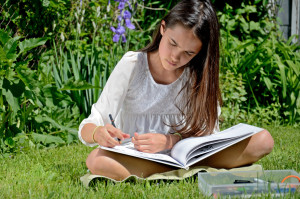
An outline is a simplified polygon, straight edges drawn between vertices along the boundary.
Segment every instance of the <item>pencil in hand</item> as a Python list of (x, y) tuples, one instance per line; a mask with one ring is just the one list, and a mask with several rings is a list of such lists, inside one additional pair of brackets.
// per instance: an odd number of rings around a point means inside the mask
[[(111, 114), (109, 114), (109, 117), (111, 121), (111, 123), (116, 129), (116, 126), (114, 122), (114, 120)], [(121, 142), (121, 141), (118, 137), (117, 139), (119, 142), (120, 144)]]

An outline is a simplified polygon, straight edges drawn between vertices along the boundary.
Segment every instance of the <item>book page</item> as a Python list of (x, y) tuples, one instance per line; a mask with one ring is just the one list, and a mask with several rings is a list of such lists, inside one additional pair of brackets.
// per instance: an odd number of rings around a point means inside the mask
[(99, 147), (105, 150), (106, 150), (123, 154), (131, 156), (140, 158), (157, 162), (165, 164), (172, 166), (178, 167), (182, 168), (184, 166), (170, 156), (166, 154), (154, 153), (147, 153), (141, 152), (137, 150), (134, 148), (134, 144), (131, 142), (129, 142), (122, 145), (113, 147), (114, 148), (105, 147), (101, 146)]
[[(229, 146), (227, 145), (230, 140), (235, 140), (240, 141), (243, 139), (263, 130), (262, 128), (257, 127), (241, 123), (218, 133), (213, 134), (211, 135), (199, 137), (195, 137), (187, 138), (177, 143), (173, 148), (171, 152), (171, 156), (178, 161), (185, 165), (187, 164), (188, 158), (191, 153), (197, 150), (201, 150), (201, 147), (205, 146), (210, 145), (210, 150), (215, 147), (214, 144), (224, 142), (224, 146)], [(222, 144), (221, 143), (218, 147), (219, 149)], [(224, 149), (224, 147), (221, 148)], [(205, 153), (208, 154), (210, 153)], [(210, 155), (206, 156), (207, 157)]]
[(224, 149), (229, 147), (230, 146), (234, 145), (234, 144), (239, 142), (247, 138), (248, 137), (252, 136), (252, 134), (250, 134), (245, 137), (241, 137), (235, 140), (226, 141), (226, 142), (221, 145), (217, 144), (220, 146), (214, 148), (214, 149), (209, 151), (205, 153), (199, 154), (198, 156), (194, 155), (190, 158), (187, 161), (186, 166), (190, 166), (210, 156)]

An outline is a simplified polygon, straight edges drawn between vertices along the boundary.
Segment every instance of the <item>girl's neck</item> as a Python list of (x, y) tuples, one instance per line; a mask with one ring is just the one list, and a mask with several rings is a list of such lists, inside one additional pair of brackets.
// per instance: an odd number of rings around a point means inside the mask
[(161, 84), (167, 85), (172, 83), (174, 82), (180, 77), (184, 70), (184, 67), (181, 67), (173, 71), (171, 71), (165, 70), (161, 63), (159, 56), (158, 51), (153, 51), (155, 52), (147, 52), (147, 56), (150, 73), (151, 73), (152, 77), (156, 83)]

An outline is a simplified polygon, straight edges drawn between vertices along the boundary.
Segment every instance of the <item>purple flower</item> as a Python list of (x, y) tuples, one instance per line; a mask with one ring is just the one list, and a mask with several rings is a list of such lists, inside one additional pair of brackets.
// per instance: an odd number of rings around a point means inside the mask
[(131, 13), (127, 10), (125, 10), (123, 14), (123, 18), (126, 19), (130, 19), (131, 17)]
[[(118, 42), (120, 39), (121, 36), (122, 42), (126, 42), (125, 29), (126, 28), (122, 25), (120, 24), (125, 24), (125, 26), (129, 29), (135, 29), (135, 27), (131, 22), (131, 12), (125, 9), (127, 3), (130, 10), (132, 10), (132, 7), (129, 1), (130, 0), (113, 0), (120, 3), (118, 5), (118, 10), (120, 11), (120, 15), (117, 17), (118, 23), (119, 23), (117, 28), (116, 28), (112, 26), (111, 27), (110, 29), (115, 33), (113, 37), (113, 42)], [(110, 1), (109, 2), (110, 4)]]
[(125, 28), (119, 24), (117, 30), (116, 28), (116, 33), (121, 35), (122, 34), (126, 33), (125, 32)]
[(113, 36), (113, 42), (118, 42), (120, 38), (121, 35), (122, 37), (122, 42), (126, 42), (125, 31), (126, 33), (124, 26), (122, 26), (119, 24), (117, 29), (113, 27), (109, 28), (116, 34)]
[(111, 31), (115, 33), (116, 31), (116, 29), (112, 26), (110, 27)]
[(120, 15), (117, 17), (118, 21), (122, 21), (122, 16)]
[(126, 42), (126, 38), (124, 34), (122, 36), (122, 42), (125, 43)]
[(131, 5), (129, 1), (127, 1), (128, 5), (130, 10), (132, 10), (132, 9)]
[(125, 23), (127, 27), (127, 28), (131, 29), (135, 29), (135, 26), (131, 23), (130, 19), (125, 19)]
[(118, 10), (119, 8), (119, 10), (123, 10), (125, 7), (125, 2), (119, 2)]
[(113, 37), (113, 42), (115, 42), (115, 43), (119, 41), (120, 35), (119, 34), (115, 34)]

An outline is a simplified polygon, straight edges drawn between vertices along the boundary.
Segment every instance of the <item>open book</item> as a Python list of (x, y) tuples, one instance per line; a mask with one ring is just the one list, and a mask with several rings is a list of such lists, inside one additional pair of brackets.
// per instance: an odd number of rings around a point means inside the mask
[(220, 151), (245, 139), (263, 130), (264, 129), (260, 128), (246, 124), (241, 123), (225, 130), (211, 135), (199, 137), (192, 137), (184, 139), (176, 143), (169, 154), (156, 153), (154, 154), (141, 152), (135, 149), (132, 142), (125, 143), (122, 145), (111, 148), (100, 146), (102, 149), (131, 156), (157, 162), (164, 164), (169, 165), (176, 167), (187, 169), (194, 164)]

